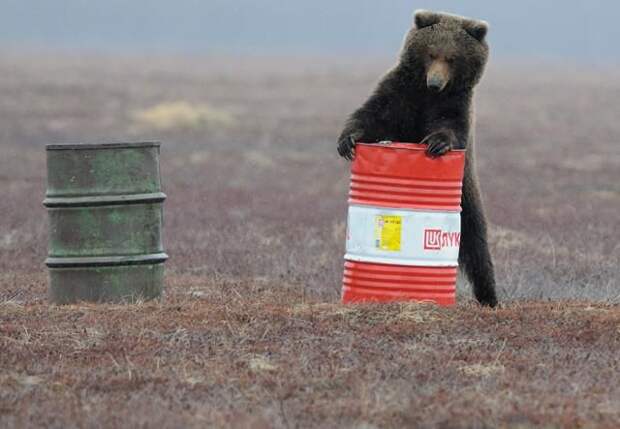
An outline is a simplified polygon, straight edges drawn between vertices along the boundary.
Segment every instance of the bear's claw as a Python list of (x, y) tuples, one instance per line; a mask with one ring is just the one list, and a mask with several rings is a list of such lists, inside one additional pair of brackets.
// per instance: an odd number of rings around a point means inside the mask
[(354, 159), (355, 153), (355, 147), (356, 143), (352, 136), (348, 136), (340, 140), (338, 147), (338, 151), (339, 155), (346, 159), (350, 161)]
[(452, 144), (449, 138), (445, 135), (441, 133), (435, 133), (437, 134), (432, 134), (423, 140), (422, 144), (427, 144), (427, 154), (433, 157), (437, 157), (443, 155), (452, 149)]

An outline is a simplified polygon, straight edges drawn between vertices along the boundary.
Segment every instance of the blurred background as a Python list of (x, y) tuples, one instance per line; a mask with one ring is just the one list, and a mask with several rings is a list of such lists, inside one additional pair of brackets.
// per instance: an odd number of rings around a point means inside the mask
[(413, 10), (417, 8), (440, 10), (485, 19), (493, 25), (488, 40), (493, 44), (495, 58), (502, 59), (524, 57), (578, 62), (615, 63), (620, 59), (620, 27), (616, 24), (620, 11), (620, 4), (612, 0), (535, 1), (499, 2), (488, 0), (458, 1), (453, 0), (415, 1), (394, 0), (385, 4), (370, 0), (306, 1), (265, 0), (260, 2), (249, 0), (181, 0), (174, 3), (162, 0), (140, 1), (110, 0), (102, 3), (83, 0), (64, 0), (60, 2), (6, 0), (1, 2), (0, 33), (4, 45), (20, 48), (41, 48), (132, 53), (170, 53), (258, 55), (263, 54), (389, 56), (398, 48), (404, 32), (411, 23)]
[[(45, 143), (162, 140), (162, 175), (169, 198), (166, 204), (166, 245), (170, 254), (168, 294), (184, 294), (211, 285), (246, 282), (272, 288), (292, 287), (333, 302), (338, 300), (342, 270), (349, 166), (336, 156), (335, 140), (347, 115), (362, 103), (384, 71), (392, 65), (416, 8), (437, 9), (489, 20), (492, 58), (477, 95), (479, 171), (491, 225), (491, 238), (501, 296), (504, 300), (528, 298), (584, 298), (618, 301), (620, 170), (619, 73), (620, 3), (613, 1), (389, 1), (191, 1), (65, 1), (59, 2), (0, 0), (0, 175), (0, 296), (15, 296), (28, 302), (45, 299), (46, 214), (41, 204), (45, 191)], [(460, 282), (461, 299), (469, 298), (469, 287)]]

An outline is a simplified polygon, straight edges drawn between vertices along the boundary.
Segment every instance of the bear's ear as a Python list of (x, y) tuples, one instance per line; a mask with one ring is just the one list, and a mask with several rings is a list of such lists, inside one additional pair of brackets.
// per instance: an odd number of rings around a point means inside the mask
[(488, 31), (488, 23), (484, 21), (476, 20), (468, 20), (463, 23), (463, 27), (467, 33), (481, 42), (483, 41)]
[(427, 10), (416, 10), (414, 16), (415, 25), (417, 29), (419, 29), (433, 25), (439, 23), (440, 19), (440, 15), (434, 12)]

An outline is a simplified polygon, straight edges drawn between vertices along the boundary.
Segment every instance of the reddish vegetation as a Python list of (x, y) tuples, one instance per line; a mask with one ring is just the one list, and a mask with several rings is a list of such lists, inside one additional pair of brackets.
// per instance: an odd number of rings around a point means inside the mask
[(152, 303), (127, 307), (83, 305), (58, 308), (45, 305), (1, 304), (1, 366), (0, 421), (7, 426), (177, 426), (204, 427), (205, 423), (231, 427), (360, 426), (447, 426), (451, 427), (541, 425), (568, 427), (596, 425), (614, 427), (620, 422), (620, 331), (620, 308), (602, 304), (521, 302), (493, 312), (469, 304), (450, 309), (415, 304), (368, 306), (345, 306), (305, 299), (298, 289), (257, 283), (221, 282), (187, 275), (173, 277), (165, 304)]
[[(459, 306), (452, 310), (423, 305), (343, 306), (338, 303), (343, 251), (347, 185), (346, 165), (335, 156), (334, 138), (345, 115), (362, 99), (385, 64), (302, 63), (298, 61), (163, 60), (23, 58), (7, 55), (0, 61), (0, 150), (0, 220), (0, 427), (164, 426), (349, 427), (419, 426), (434, 427), (620, 426), (620, 337), (618, 215), (619, 123), (615, 117), (620, 81), (615, 73), (567, 73), (559, 70), (491, 68), (478, 98), (479, 167), (492, 227), (491, 237), (503, 305), (497, 312), (472, 305), (467, 285), (460, 285)], [(162, 304), (49, 306), (45, 300), (46, 217), (41, 204), (45, 188), (44, 143), (152, 138), (163, 139), (162, 172), (168, 199), (166, 204), (167, 294)], [(175, 100), (208, 104), (233, 115), (234, 125), (208, 122), (162, 131), (139, 128), (131, 121), (132, 111)]]

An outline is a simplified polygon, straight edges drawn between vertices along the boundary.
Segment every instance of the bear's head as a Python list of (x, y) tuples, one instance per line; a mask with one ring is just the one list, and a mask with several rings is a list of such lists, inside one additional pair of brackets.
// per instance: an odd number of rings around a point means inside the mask
[(483, 73), (488, 56), (488, 46), (485, 40), (489, 25), (485, 22), (445, 13), (419, 10), (415, 13), (415, 26), (406, 36), (401, 55), (401, 64), (414, 74), (413, 78), (433, 92), (450, 91), (471, 88), (477, 84)]

